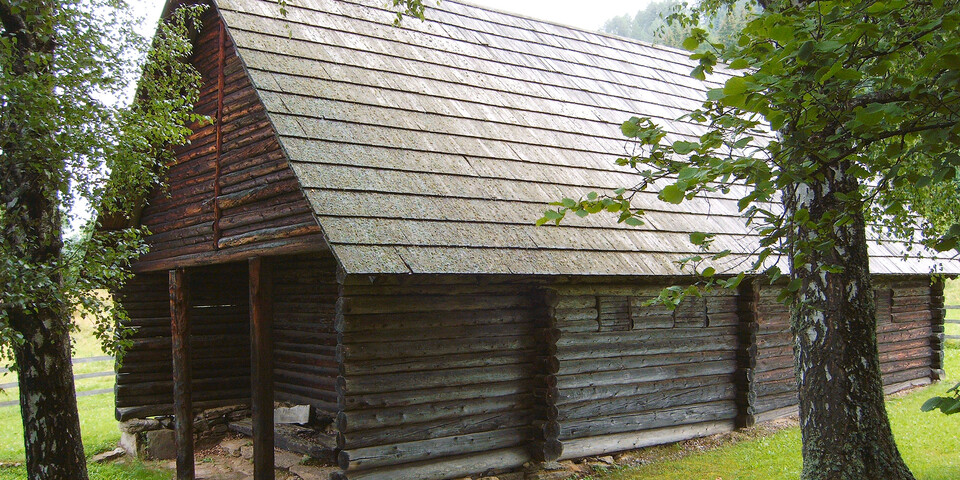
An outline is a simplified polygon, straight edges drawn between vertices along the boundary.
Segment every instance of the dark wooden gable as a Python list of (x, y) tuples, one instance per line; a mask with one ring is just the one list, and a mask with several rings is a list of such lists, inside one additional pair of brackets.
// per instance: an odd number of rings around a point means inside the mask
[(322, 243), (319, 226), (281, 147), (263, 106), (237, 54), (233, 42), (214, 8), (205, 14), (203, 29), (196, 42), (194, 55), (191, 61), (202, 74), (203, 86), (196, 111), (217, 120), (212, 124), (194, 124), (190, 144), (176, 148), (177, 162), (167, 168), (165, 186), (149, 195), (140, 222), (153, 233), (146, 239), (151, 249), (135, 267), (139, 270), (155, 270), (179, 266), (230, 261), (255, 253), (288, 253), (321, 249)]

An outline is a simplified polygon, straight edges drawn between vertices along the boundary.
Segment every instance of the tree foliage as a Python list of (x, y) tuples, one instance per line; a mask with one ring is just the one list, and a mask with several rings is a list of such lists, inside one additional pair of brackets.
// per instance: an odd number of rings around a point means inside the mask
[[(172, 22), (163, 23), (148, 54), (150, 43), (133, 29), (137, 23), (124, 2), (115, 0), (78, 0), (59, 3), (44, 24), (45, 30), (35, 34), (52, 37), (55, 46), (50, 53), (31, 52), (28, 61), (44, 65), (43, 75), (17, 75), (16, 59), (17, 37), (0, 32), (0, 158), (4, 175), (34, 179), (58, 206), (57, 224), (68, 224), (76, 201), (99, 207), (101, 217), (132, 211), (135, 203), (158, 182), (170, 154), (166, 146), (185, 143), (190, 132), (184, 125), (195, 118), (191, 108), (199, 93), (199, 76), (184, 60), (192, 49), (186, 33), (198, 14), (197, 8), (178, 10)], [(28, 251), (45, 248), (43, 239), (29, 236), (20, 220), (19, 211), (36, 207), (23, 193), (31, 182), (3, 183), (0, 223), (4, 235), (0, 242), (0, 279), (5, 287), (0, 295), (0, 358), (11, 360), (12, 348), (26, 339), (7, 320), (13, 310), (31, 312), (40, 303), (56, 303), (78, 307), (96, 321), (97, 333), (109, 350), (117, 351), (115, 316), (123, 313), (102, 297), (88, 294), (94, 289), (115, 288), (127, 277), (125, 265), (144, 251), (138, 229), (124, 229), (93, 237), (92, 224), (85, 227), (63, 255), (51, 255), (38, 262)], [(12, 15), (30, 13), (30, 5), (0, 3)], [(141, 77), (137, 102), (127, 105), (118, 100), (129, 96), (137, 79)]]
[(945, 396), (935, 396), (926, 401), (921, 407), (922, 411), (927, 412), (939, 409), (943, 413), (948, 415), (960, 413), (960, 382), (948, 390)]
[[(920, 246), (943, 251), (956, 250), (960, 236), (960, 193), (955, 189), (960, 147), (960, 1), (911, 2), (904, 0), (762, 0), (762, 11), (745, 25), (733, 45), (713, 41), (695, 14), (673, 17), (692, 32), (683, 43), (697, 64), (690, 75), (701, 80), (724, 71), (723, 86), (706, 91), (706, 102), (683, 118), (704, 128), (695, 139), (676, 139), (649, 118), (632, 117), (622, 125), (622, 133), (636, 143), (638, 154), (617, 161), (641, 174), (639, 186), (557, 201), (539, 222), (560, 222), (569, 212), (582, 216), (605, 211), (617, 214), (620, 223), (642, 224), (644, 212), (630, 203), (635, 190), (656, 189), (663, 202), (680, 204), (700, 194), (719, 191), (738, 200), (739, 210), (759, 236), (751, 265), (734, 276), (722, 276), (721, 259), (731, 252), (710, 252), (708, 232), (692, 234), (691, 241), (706, 253), (680, 262), (694, 267), (702, 280), (696, 287), (665, 289), (660, 299), (671, 305), (702, 288), (737, 286), (745, 273), (764, 273), (773, 283), (786, 276), (780, 299), (790, 304), (803, 445), (803, 479), (860, 478), (913, 479), (895, 445), (884, 407), (867, 239), (904, 241), (918, 257), (929, 252)], [(702, 0), (698, 12), (708, 15), (734, 0)]]
[[(640, 10), (632, 17), (626, 14), (609, 19), (603, 24), (602, 31), (647, 42), (661, 44), (682, 48), (687, 35), (687, 29), (676, 16), (701, 15), (698, 11), (688, 8), (686, 4), (678, 0), (659, 0), (648, 3), (644, 9)], [(755, 14), (755, 3), (751, 0), (740, 0), (728, 5), (722, 5), (714, 11), (705, 12), (700, 22), (706, 30), (711, 41), (728, 45), (735, 44), (740, 30)]]
[[(719, 67), (735, 74), (721, 88), (709, 90), (703, 107), (684, 117), (707, 128), (700, 139), (668, 141), (668, 134), (650, 119), (635, 117), (623, 123), (622, 134), (638, 143), (640, 154), (618, 160), (620, 164), (638, 171), (645, 180), (636, 189), (659, 188), (659, 199), (676, 205), (702, 192), (720, 191), (739, 196), (741, 211), (763, 236), (751, 270), (768, 273), (774, 281), (784, 273), (769, 259), (790, 256), (794, 267), (805, 265), (812, 250), (831, 250), (834, 228), (848, 224), (858, 211), (890, 237), (949, 251), (957, 244), (959, 196), (954, 181), (960, 160), (960, 68), (957, 2), (934, 2), (926, 6), (904, 1), (838, 1), (808, 3), (765, 12), (747, 23), (733, 47), (710, 41), (707, 31), (696, 26), (695, 17), (679, 19), (693, 31), (684, 44), (698, 63), (691, 75), (702, 80)], [(790, 215), (777, 206), (788, 189), (820, 180), (824, 167), (841, 169), (860, 180), (857, 190), (840, 198), (843, 207), (812, 224), (808, 210), (802, 208)], [(568, 213), (615, 212), (621, 222), (642, 223), (643, 211), (630, 206), (631, 188), (560, 203), (540, 221), (559, 221)], [(810, 243), (792, 235), (798, 226), (814, 227), (823, 234)], [(827, 269), (841, 271), (843, 265), (829, 265)], [(800, 286), (797, 280), (789, 287), (792, 292)]]

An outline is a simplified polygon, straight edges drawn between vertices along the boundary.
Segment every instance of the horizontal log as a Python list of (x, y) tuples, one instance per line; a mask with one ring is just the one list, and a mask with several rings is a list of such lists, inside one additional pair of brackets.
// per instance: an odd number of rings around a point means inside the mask
[(343, 363), (341, 367), (342, 374), (346, 376), (380, 374), (411, 372), (431, 372), (443, 369), (455, 369), (475, 367), (485, 367), (501, 365), (524, 364), (532, 364), (537, 356), (535, 348), (525, 350), (507, 351), (489, 355), (468, 354), (454, 354), (434, 356), (403, 357), (389, 359), (365, 361), (354, 361)]
[(545, 335), (553, 335), (553, 332), (544, 332), (534, 329), (531, 325), (517, 324), (506, 327), (500, 323), (491, 325), (466, 325), (443, 327), (393, 329), (385, 331), (374, 331), (350, 332), (342, 334), (342, 343), (347, 344), (374, 343), (390, 343), (400, 341), (424, 341), (428, 338), (432, 341), (448, 339), (479, 338), (538, 334), (541, 339)]
[(618, 385), (592, 386), (561, 390), (555, 404), (560, 408), (565, 408), (565, 405), (592, 401), (599, 402), (619, 398), (626, 398), (666, 391), (682, 390), (686, 389), (733, 383), (733, 376), (721, 376), (709, 375), (695, 377), (670, 379), (651, 382), (634, 382)]
[(556, 303), (553, 307), (558, 311), (568, 309), (596, 309), (597, 305), (597, 297), (593, 295), (585, 295), (575, 296), (561, 295), (556, 297)]
[(737, 406), (734, 401), (730, 400), (703, 404), (700, 404), (634, 414), (575, 420), (562, 422), (560, 440), (565, 444), (571, 439), (645, 430), (674, 426), (730, 420), (734, 419), (737, 414)]
[(563, 362), (569, 360), (606, 358), (638, 355), (677, 354), (695, 352), (706, 350), (735, 350), (738, 346), (738, 341), (736, 337), (730, 335), (721, 337), (702, 337), (698, 339), (679, 338), (666, 340), (652, 340), (640, 342), (626, 342), (615, 344), (604, 344), (602, 349), (597, 345), (572, 346), (557, 348), (557, 357)]
[(252, 256), (272, 256), (312, 252), (318, 252), (328, 249), (324, 240), (319, 234), (310, 236), (289, 238), (261, 244), (249, 245), (224, 251), (205, 251), (200, 253), (180, 255), (146, 261), (142, 260), (135, 262), (132, 267), (134, 273), (168, 270), (175, 267), (185, 268), (222, 263), (228, 263), (246, 259)]
[[(643, 342), (667, 339), (684, 339), (688, 341), (698, 341), (696, 339), (715, 339), (727, 337), (735, 338), (738, 329), (732, 327), (711, 327), (707, 328), (681, 329), (659, 329), (639, 330), (623, 332), (606, 332), (583, 334), (571, 334), (563, 335), (557, 342), (557, 349), (567, 347), (590, 346), (597, 348), (602, 348), (607, 345), (613, 345), (631, 343), (639, 345)], [(710, 344), (707, 340), (703, 344)]]
[(389, 296), (383, 295), (366, 297), (346, 296), (339, 299), (339, 309), (346, 315), (372, 314), (383, 313), (404, 313), (438, 311), (456, 312), (474, 310), (505, 309), (522, 309), (536, 306), (535, 299), (527, 296), (505, 295), (500, 296), (488, 295), (472, 295), (467, 294), (454, 296), (423, 296), (415, 297), (404, 295)]
[(231, 236), (226, 236), (217, 241), (218, 248), (223, 249), (234, 248), (247, 245), (272, 241), (282, 239), (311, 235), (320, 233), (320, 226), (315, 222), (310, 222), (258, 230)]
[(513, 381), (500, 381), (488, 384), (438, 388), (429, 390), (413, 390), (397, 392), (356, 395), (347, 394), (342, 396), (342, 410), (379, 409), (406, 406), (417, 409), (416, 405), (438, 402), (473, 400), (479, 398), (490, 398), (503, 397), (526, 394), (531, 394), (534, 382), (524, 379)]
[[(192, 395), (195, 405), (197, 401), (228, 401), (228, 404), (233, 404), (245, 401), (250, 398), (250, 388), (247, 386), (243, 388), (224, 390), (193, 390)], [(161, 393), (137, 396), (126, 396), (128, 395), (117, 396), (116, 401), (116, 407), (132, 407), (161, 404), (165, 404), (173, 398), (172, 388), (169, 394)]]
[(639, 413), (649, 411), (661, 410), (675, 407), (733, 399), (735, 395), (735, 386), (731, 383), (698, 386), (687, 389), (664, 389), (663, 391), (630, 397), (617, 397), (608, 399), (604, 401), (592, 401), (573, 404), (565, 404), (560, 409), (558, 420), (563, 424), (568, 420), (606, 417), (616, 415)]
[(529, 461), (531, 457), (526, 448), (511, 448), (430, 460), (391, 467), (353, 472), (337, 472), (332, 475), (332, 480), (443, 480), (461, 475), (465, 472), (481, 473), (491, 469), (509, 469), (519, 467)]
[[(374, 446), (411, 442), (458, 435), (484, 432), (529, 425), (532, 421), (532, 412), (523, 410), (509, 410), (459, 418), (454, 421), (446, 419), (411, 425), (407, 428), (389, 428), (359, 431), (346, 434), (338, 433), (337, 446), (340, 449), (350, 450)], [(559, 429), (559, 425), (554, 421), (551, 425)]]
[(736, 352), (732, 350), (714, 350), (710, 351), (699, 351), (683, 353), (672, 353), (648, 355), (638, 355), (597, 359), (589, 359), (567, 360), (562, 362), (558, 374), (563, 375), (581, 374), (614, 370), (625, 370), (656, 366), (673, 365), (719, 361), (730, 361), (736, 359)]
[(349, 450), (342, 450), (338, 455), (338, 465), (347, 472), (382, 467), (478, 452), (482, 452), (522, 445), (530, 436), (529, 428), (508, 428), (491, 431), (428, 439), (419, 441), (400, 443)]
[(430, 422), (442, 419), (455, 419), (461, 417), (508, 411), (522, 411), (533, 405), (533, 394), (516, 394), (511, 395), (483, 398), (476, 398), (471, 401), (442, 401), (414, 406), (396, 406), (387, 408), (355, 411), (343, 411), (338, 414), (337, 423), (338, 430), (346, 435), (352, 432), (379, 429), (390, 427), (411, 428), (414, 424)]
[(537, 340), (528, 335), (518, 335), (518, 336), (479, 338), (449, 339), (445, 341), (416, 341), (396, 342), (392, 344), (346, 344), (342, 346), (344, 363), (360, 360), (384, 359), (399, 358), (413, 356), (430, 356), (463, 353), (490, 354), (494, 352), (511, 351), (531, 349), (536, 346)]
[(573, 375), (562, 375), (557, 377), (558, 387), (562, 390), (581, 387), (626, 384), (649, 382), (687, 377), (707, 376), (712, 375), (724, 376), (733, 374), (737, 368), (736, 362), (732, 360), (723, 361), (707, 362), (691, 364), (671, 365), (658, 366), (627, 370), (619, 370)]
[(449, 369), (428, 371), (359, 376), (345, 376), (338, 379), (339, 386), (344, 393), (353, 394), (392, 392), (415, 389), (427, 389), (448, 386), (473, 385), (530, 378), (536, 370), (533, 364), (502, 365), (459, 369)]
[(756, 415), (767, 412), (781, 409), (798, 404), (798, 393), (795, 391), (790, 391), (782, 394), (765, 396), (758, 398), (756, 405), (753, 407), (753, 411), (748, 413)]
[[(141, 396), (159, 394), (166, 394), (173, 391), (173, 380), (172, 379), (164, 381), (143, 382), (124, 384), (120, 384), (116, 386), (115, 391), (118, 397), (130, 398), (136, 396)], [(245, 385), (250, 381), (249, 374), (229, 377), (225, 376), (212, 378), (199, 378), (193, 379), (190, 383), (191, 387), (194, 391), (211, 390), (221, 390), (234, 388)]]
[[(158, 403), (156, 404), (127, 407), (119, 407), (115, 409), (115, 416), (118, 421), (124, 421), (132, 419), (145, 418), (156, 416), (169, 415), (173, 413), (173, 403)], [(228, 399), (224, 400), (214, 400), (202, 401), (192, 400), (193, 411), (197, 411), (214, 408), (229, 406), (245, 406), (249, 404), (248, 399), (243, 399), (235, 400)]]
[(372, 332), (417, 329), (425, 329), (467, 326), (500, 325), (504, 328), (516, 328), (522, 330), (530, 328), (530, 322), (534, 315), (533, 311), (522, 309), (479, 308), (471, 311), (457, 311), (454, 315), (447, 311), (375, 314), (365, 315), (338, 315), (336, 321), (336, 330), (345, 334), (363, 332)]
[(884, 386), (884, 394), (889, 395), (912, 388), (929, 385), (933, 382), (929, 376), (927, 377), (922, 377), (898, 383), (892, 383)]
[(608, 454), (676, 442), (683, 440), (733, 431), (735, 427), (734, 421), (717, 421), (634, 431), (630, 432), (564, 440), (563, 445), (563, 452), (560, 459), (571, 459)]

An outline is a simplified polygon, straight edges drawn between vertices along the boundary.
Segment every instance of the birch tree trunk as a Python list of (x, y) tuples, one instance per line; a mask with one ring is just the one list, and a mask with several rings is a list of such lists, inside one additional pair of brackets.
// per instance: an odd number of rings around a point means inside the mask
[(10, 82), (6, 90), (0, 122), (4, 141), (0, 146), (0, 193), (3, 245), (7, 258), (15, 258), (24, 266), (17, 281), (31, 284), (20, 293), (25, 297), (6, 312), (9, 325), (23, 339), (13, 345), (18, 376), (27, 470), (29, 480), (86, 480), (88, 476), (82, 444), (70, 353), (69, 327), (70, 315), (62, 284), (62, 217), (59, 199), (66, 163), (57, 138), (54, 57), (56, 46), (58, 4), (52, 1), (14, 2), (0, 0), (0, 22), (7, 55), (4, 62)]
[[(809, 184), (795, 184), (785, 197), (788, 215), (806, 208), (812, 222), (833, 225), (837, 219), (824, 218), (832, 212), (851, 212), (852, 221), (842, 226), (833, 226), (832, 234), (803, 226), (795, 230), (796, 240), (810, 248), (795, 250), (791, 256), (807, 254), (806, 260), (793, 267), (790, 275), (803, 281), (792, 309), (792, 328), (795, 340), (795, 367), (799, 391), (800, 417), (803, 445), (803, 480), (839, 480), (870, 479), (903, 480), (914, 478), (904, 463), (896, 446), (885, 409), (877, 341), (876, 309), (870, 275), (863, 210), (840, 201), (834, 194), (856, 195), (860, 181), (846, 173), (848, 165), (821, 168), (822, 180)], [(834, 247), (825, 249), (815, 247), (828, 234), (836, 240)], [(843, 266), (841, 273), (828, 273), (824, 268), (833, 265)]]

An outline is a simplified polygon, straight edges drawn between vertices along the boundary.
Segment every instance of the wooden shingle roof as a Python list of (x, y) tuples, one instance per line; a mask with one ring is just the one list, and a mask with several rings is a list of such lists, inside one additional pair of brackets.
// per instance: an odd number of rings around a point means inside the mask
[[(554, 275), (675, 275), (681, 273), (674, 261), (697, 250), (688, 241), (690, 231), (718, 233), (713, 247), (748, 255), (756, 242), (737, 210), (736, 200), (717, 194), (675, 206), (658, 201), (655, 192), (640, 193), (634, 201), (648, 212), (645, 227), (618, 225), (612, 217), (569, 218), (559, 227), (534, 227), (549, 202), (636, 184), (639, 179), (614, 164), (615, 158), (628, 154), (630, 146), (620, 134), (619, 125), (633, 114), (659, 120), (674, 140), (701, 134), (701, 126), (674, 120), (703, 102), (706, 88), (722, 85), (722, 73), (704, 84), (689, 77), (693, 64), (684, 52), (498, 12), (451, 0), (428, 2), (427, 22), (407, 18), (401, 29), (391, 26), (395, 16), (380, 0), (291, 0), (284, 18), (274, 0), (216, 0), (221, 14), (333, 251), (348, 273), (504, 273)], [(903, 260), (899, 244), (871, 245), (874, 273), (927, 273), (934, 261)], [(742, 256), (732, 255), (727, 268), (743, 268)]]

